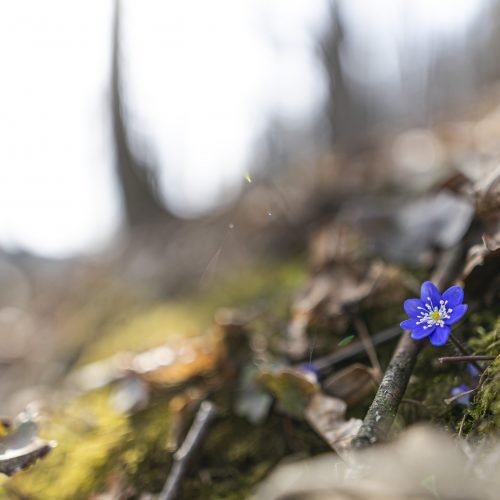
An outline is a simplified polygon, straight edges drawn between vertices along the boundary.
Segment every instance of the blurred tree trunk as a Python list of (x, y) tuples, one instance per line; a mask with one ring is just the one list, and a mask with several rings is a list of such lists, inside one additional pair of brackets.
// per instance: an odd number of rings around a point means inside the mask
[(115, 152), (116, 171), (121, 192), (128, 226), (134, 227), (147, 223), (171, 220), (176, 219), (165, 207), (160, 200), (158, 189), (157, 175), (153, 166), (146, 160), (133, 151), (129, 133), (126, 126), (126, 115), (124, 107), (120, 55), (120, 29), (121, 17), (120, 0), (116, 0), (113, 24), (113, 35), (111, 85), (111, 103), (113, 138), (113, 148)]
[(344, 22), (342, 11), (338, 1), (332, 1), (327, 26), (319, 42), (319, 50), (320, 60), (324, 68), (328, 89), (328, 96), (326, 106), (326, 114), (330, 124), (331, 132), (331, 143), (335, 146), (347, 150), (360, 150), (371, 146), (371, 134), (374, 122), (373, 96), (357, 88), (353, 81), (348, 76), (346, 69), (353, 61), (346, 59), (346, 27), (348, 30), (348, 23)]
[(327, 114), (332, 130), (332, 139), (333, 143), (337, 143), (342, 142), (348, 138), (350, 134), (350, 124), (352, 111), (351, 98), (344, 78), (344, 74), (341, 61), (341, 52), (344, 40), (344, 27), (340, 16), (338, 7), (336, 2), (332, 2), (330, 12), (330, 24), (323, 38), (320, 42), (320, 54), (325, 70), (327, 78), (328, 90), (329, 95), (327, 105)]

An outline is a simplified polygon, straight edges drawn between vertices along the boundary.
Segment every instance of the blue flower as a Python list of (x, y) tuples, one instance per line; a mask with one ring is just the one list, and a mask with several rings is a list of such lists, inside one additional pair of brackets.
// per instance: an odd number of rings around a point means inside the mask
[(297, 368), (297, 369), (309, 378), (312, 380), (310, 381), (318, 382), (320, 377), (320, 373), (319, 371), (314, 364), (310, 363), (301, 363)]
[[(472, 388), (464, 384), (462, 384), (462, 385), (452, 388), (451, 392), (451, 396), (457, 396), (457, 395), (468, 391)], [(464, 406), (468, 406), (470, 404), (471, 398), (471, 394), (465, 394), (456, 400), (457, 404)]]
[(462, 304), (464, 293), (461, 287), (457, 286), (452, 286), (441, 295), (438, 289), (433, 283), (426, 281), (421, 285), (421, 298), (409, 299), (404, 302), (404, 310), (411, 318), (404, 321), (399, 325), (406, 330), (411, 330), (411, 337), (415, 340), (419, 340), (429, 336), (431, 343), (436, 346), (440, 346), (446, 343), (450, 334), (450, 326), (462, 318), (467, 310), (467, 305)]

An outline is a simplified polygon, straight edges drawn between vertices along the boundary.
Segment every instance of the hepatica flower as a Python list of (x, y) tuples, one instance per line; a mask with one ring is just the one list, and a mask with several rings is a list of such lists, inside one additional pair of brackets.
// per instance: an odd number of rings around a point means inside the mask
[(404, 303), (404, 310), (411, 318), (404, 321), (399, 325), (406, 330), (411, 330), (411, 336), (414, 340), (418, 340), (429, 337), (431, 343), (436, 346), (440, 346), (446, 343), (450, 334), (450, 326), (462, 318), (467, 310), (467, 305), (462, 304), (464, 294), (462, 288), (458, 286), (453, 286), (448, 289), (441, 295), (436, 286), (431, 282), (427, 281), (422, 284), (421, 289), (421, 298), (408, 299)]

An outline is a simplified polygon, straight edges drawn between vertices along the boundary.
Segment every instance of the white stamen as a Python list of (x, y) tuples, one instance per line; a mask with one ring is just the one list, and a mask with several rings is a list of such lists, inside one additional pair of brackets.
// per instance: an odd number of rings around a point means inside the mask
[[(439, 300), (440, 308), (434, 306), (430, 297), (426, 297), (429, 303), (425, 303), (425, 308), (417, 307), (423, 311), (417, 316), (417, 325), (424, 324), (423, 329), (425, 330), (435, 326), (443, 327), (446, 323), (443, 321), (450, 318), (450, 314), (454, 309), (447, 309), (446, 305), (449, 301)], [(437, 315), (439, 319), (435, 319)]]

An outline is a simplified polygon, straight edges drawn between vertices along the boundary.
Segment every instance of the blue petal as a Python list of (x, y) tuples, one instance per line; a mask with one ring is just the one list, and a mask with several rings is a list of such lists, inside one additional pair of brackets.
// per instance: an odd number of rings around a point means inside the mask
[(405, 330), (413, 330), (417, 328), (416, 319), (409, 319), (400, 323), (400, 327)]
[(404, 309), (405, 311), (408, 315), (409, 316), (413, 318), (417, 317), (420, 312), (417, 307), (422, 307), (424, 306), (423, 302), (419, 299), (414, 298), (416, 299), (409, 299), (404, 302)]
[(440, 292), (434, 284), (429, 281), (425, 281), (421, 286), (421, 298), (422, 302), (428, 302), (429, 297), (434, 307), (439, 306), (439, 302), (441, 298)]
[(447, 300), (448, 302), (447, 306), (453, 308), (459, 304), (463, 303), (464, 294), (463, 289), (458, 286), (452, 286), (445, 291), (442, 296), (442, 300)]
[(446, 325), (442, 327), (438, 326), (435, 330), (430, 337), (430, 343), (436, 346), (441, 346), (445, 344), (448, 339), (450, 332), (450, 327)]
[(456, 322), (461, 319), (466, 312), (468, 308), (469, 307), (465, 304), (461, 304), (454, 307), (452, 312), (450, 314), (450, 318), (446, 319), (445, 322), (446, 324), (450, 325)]
[(480, 372), (476, 367), (476, 366), (471, 363), (467, 363), (466, 365), (466, 369), (470, 375), (471, 375), (474, 377), (479, 377), (481, 373)]
[[(457, 395), (470, 390), (472, 388), (464, 384), (460, 385), (460, 386), (452, 388), (451, 393), (452, 396), (457, 396)], [(456, 400), (456, 403), (463, 406), (468, 406), (470, 403), (471, 398), (471, 394), (465, 394)]]
[(435, 328), (435, 326), (429, 327), (431, 328), (424, 329), (423, 326), (419, 326), (417, 329), (413, 330), (411, 334), (411, 338), (415, 340), (419, 340), (424, 338), (428, 336), (434, 332)]

